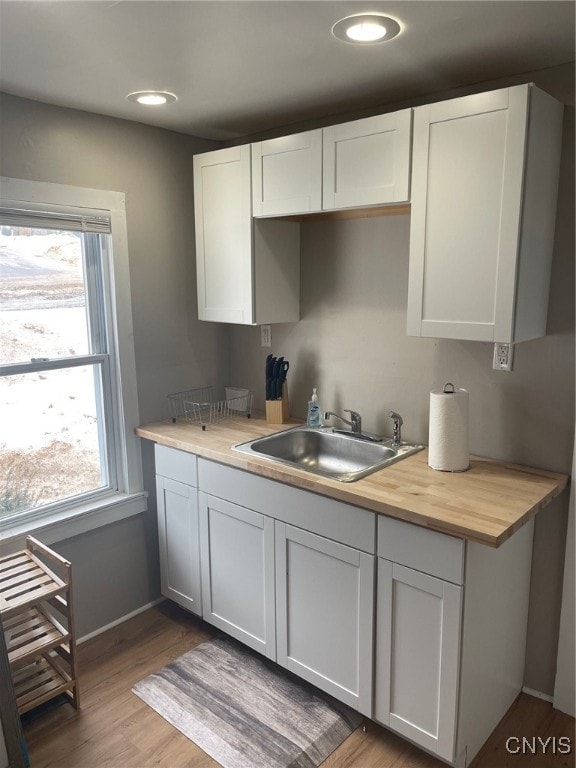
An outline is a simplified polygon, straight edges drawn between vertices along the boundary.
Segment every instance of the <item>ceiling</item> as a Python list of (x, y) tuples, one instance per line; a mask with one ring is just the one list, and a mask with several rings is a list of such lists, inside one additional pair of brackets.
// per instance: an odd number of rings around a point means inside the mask
[[(447, 0), (404, 0), (400, 2), (308, 0), (118, 0), (35, 0), (0, 0), (0, 89), (8, 93), (53, 104), (141, 122), (207, 138), (228, 140), (304, 121), (398, 103), (427, 94), (574, 61), (574, 2), (570, 0)], [(384, 13), (400, 21), (402, 34), (387, 43), (358, 47), (336, 40), (329, 30), (343, 16), (368, 11)], [(169, 90), (178, 96), (176, 103), (152, 109), (127, 101), (128, 92), (150, 89)]]

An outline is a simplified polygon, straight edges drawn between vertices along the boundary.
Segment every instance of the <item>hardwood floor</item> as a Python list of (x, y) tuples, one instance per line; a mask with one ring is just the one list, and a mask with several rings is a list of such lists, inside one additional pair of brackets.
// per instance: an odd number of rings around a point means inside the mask
[[(136, 682), (212, 636), (212, 627), (167, 601), (84, 644), (79, 649), (81, 708), (77, 713), (67, 702), (24, 717), (24, 729), (33, 768), (218, 768), (216, 763), (133, 694), (130, 689)], [(550, 704), (525, 695), (521, 695), (475, 760), (470, 768), (569, 768), (574, 766), (574, 719), (553, 710)], [(357, 729), (323, 764), (323, 768), (440, 768), (445, 764), (368, 720), (367, 730)], [(572, 754), (543, 754), (508, 754), (505, 741), (510, 737), (568, 737), (572, 746)]]

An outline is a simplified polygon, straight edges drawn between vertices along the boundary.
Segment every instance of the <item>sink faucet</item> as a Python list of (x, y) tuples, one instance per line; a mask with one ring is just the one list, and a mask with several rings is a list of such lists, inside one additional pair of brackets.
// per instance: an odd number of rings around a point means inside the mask
[(331, 417), (334, 417), (351, 427), (352, 434), (358, 435), (362, 435), (362, 423), (360, 414), (352, 410), (345, 410), (343, 411), (350, 414), (350, 420), (347, 419), (331, 411), (327, 411), (324, 415), (325, 420)]
[(362, 420), (360, 414), (352, 410), (344, 410), (344, 412), (350, 414), (350, 420), (347, 419), (333, 412), (329, 411), (324, 414), (325, 421), (331, 417), (334, 417), (350, 427), (350, 430), (337, 429), (333, 428), (334, 432), (339, 434), (350, 435), (360, 439), (372, 442), (382, 442), (382, 437), (381, 436), (365, 432), (362, 431)]
[(393, 419), (393, 438), (392, 445), (397, 448), (401, 443), (401, 427), (403, 423), (402, 417), (397, 413), (391, 410), (389, 413), (389, 417)]

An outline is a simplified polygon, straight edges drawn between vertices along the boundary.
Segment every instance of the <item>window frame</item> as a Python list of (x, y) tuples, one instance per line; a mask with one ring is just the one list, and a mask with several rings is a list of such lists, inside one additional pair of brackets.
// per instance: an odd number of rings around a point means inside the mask
[[(0, 205), (5, 208), (46, 210), (64, 214), (73, 213), (99, 214), (110, 219), (111, 252), (102, 244), (106, 286), (104, 290), (105, 312), (108, 324), (109, 349), (102, 364), (110, 367), (110, 393), (104, 392), (104, 398), (109, 398), (106, 408), (112, 415), (114, 421), (110, 436), (113, 444), (107, 447), (113, 454), (112, 470), (115, 474), (115, 488), (101, 489), (32, 510), (5, 524), (0, 518), (0, 545), (3, 550), (21, 548), (25, 535), (42, 532), (42, 539), (49, 544), (142, 512), (147, 508), (142, 476), (140, 445), (134, 430), (139, 422), (128, 254), (128, 244), (124, 193), (50, 183), (0, 177)], [(33, 362), (2, 366), (2, 373), (31, 372), (44, 365), (52, 369), (61, 367), (62, 358), (46, 363)], [(74, 365), (94, 363), (99, 354), (74, 358)]]

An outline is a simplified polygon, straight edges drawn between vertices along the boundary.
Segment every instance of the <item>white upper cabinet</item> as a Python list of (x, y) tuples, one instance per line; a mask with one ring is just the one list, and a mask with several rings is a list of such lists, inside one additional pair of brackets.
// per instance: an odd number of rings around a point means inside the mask
[(253, 221), (251, 199), (251, 146), (243, 145), (194, 156), (194, 181), (198, 314), (201, 320), (243, 324), (290, 322), (299, 320), (300, 231), (298, 223), (277, 221)]
[(323, 129), (323, 210), (329, 210), (403, 202), (409, 201), (411, 120), (412, 110), (408, 109), (397, 112), (363, 119), (329, 127)]
[(409, 201), (410, 163), (411, 109), (399, 112), (363, 119), (312, 131), (300, 133), (252, 144), (253, 192), (253, 214), (257, 217), (291, 215), (350, 208), (367, 207)]
[(299, 319), (300, 231), (297, 221), (283, 221), (277, 217), (411, 203), (410, 261), (407, 316), (407, 335), (511, 343), (544, 336), (546, 327), (560, 159), (563, 105), (532, 85), (522, 85), (405, 110), (261, 142), (219, 150), (194, 157), (194, 186), (199, 319), (241, 324), (294, 322)]
[(545, 335), (558, 182), (563, 105), (530, 84), (422, 106), (414, 111), (409, 289), (407, 335), (513, 343)]
[(270, 216), (296, 214), (320, 211), (322, 207), (322, 129), (311, 131), (259, 142), (252, 145), (253, 201), (253, 216)]

